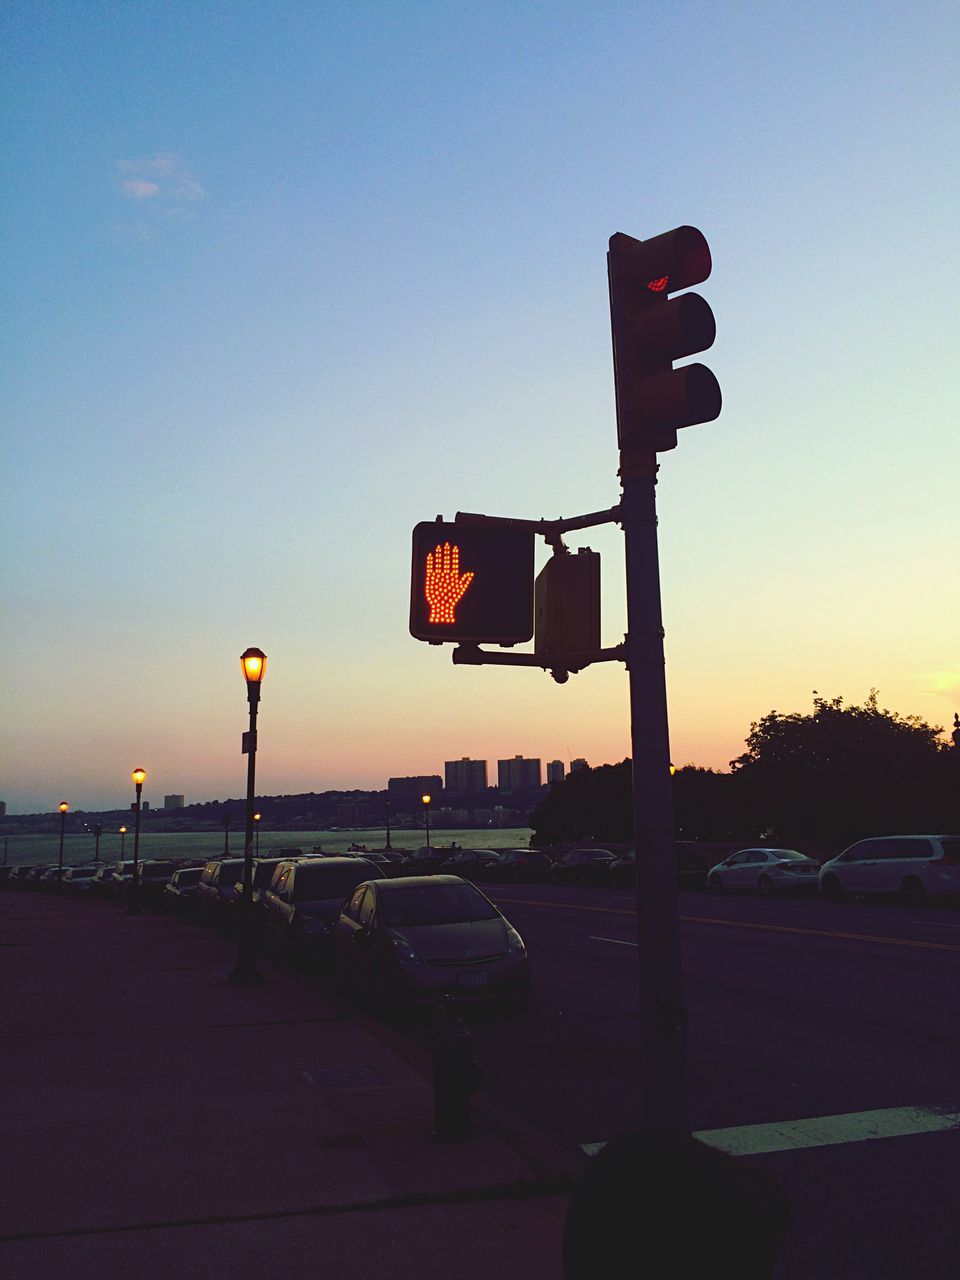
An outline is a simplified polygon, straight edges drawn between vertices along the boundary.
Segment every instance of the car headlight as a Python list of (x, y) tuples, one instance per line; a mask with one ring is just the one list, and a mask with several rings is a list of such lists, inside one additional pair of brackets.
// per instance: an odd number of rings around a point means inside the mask
[(518, 932), (509, 924), (506, 926), (507, 940), (507, 953), (515, 955), (526, 955), (526, 949), (522, 939)]
[(399, 935), (391, 937), (391, 942), (398, 959), (405, 963), (416, 964), (422, 963), (421, 959), (406, 939)]

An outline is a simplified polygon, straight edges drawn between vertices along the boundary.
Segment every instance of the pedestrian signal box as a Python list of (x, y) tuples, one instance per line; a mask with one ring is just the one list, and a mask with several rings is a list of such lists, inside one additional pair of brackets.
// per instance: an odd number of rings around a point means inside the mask
[(535, 651), (539, 654), (573, 654), (596, 650), (600, 648), (600, 555), (588, 548), (581, 548), (574, 554), (567, 552), (551, 556), (537, 577), (535, 585)]
[(511, 645), (531, 640), (534, 629), (534, 531), (490, 525), (435, 522), (418, 523), (413, 532), (410, 617), (410, 632), (415, 638), (437, 643), (446, 641)]

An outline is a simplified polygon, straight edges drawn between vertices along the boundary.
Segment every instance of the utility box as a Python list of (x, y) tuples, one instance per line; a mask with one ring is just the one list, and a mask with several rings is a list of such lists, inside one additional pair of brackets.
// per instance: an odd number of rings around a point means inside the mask
[(595, 650), (600, 647), (600, 554), (582, 547), (576, 554), (566, 553), (553, 554), (536, 578), (535, 585), (535, 651), (539, 654), (571, 654)]

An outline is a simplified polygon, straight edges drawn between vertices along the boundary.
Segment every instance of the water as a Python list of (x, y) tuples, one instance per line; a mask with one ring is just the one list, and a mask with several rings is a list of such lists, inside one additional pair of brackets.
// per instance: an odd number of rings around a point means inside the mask
[[(354, 843), (365, 845), (371, 850), (383, 847), (386, 831), (382, 827), (360, 830), (338, 831), (260, 831), (259, 855), (277, 854), (281, 849), (297, 848), (308, 854), (318, 845), (327, 853), (343, 853)], [(224, 853), (224, 839), (221, 831), (161, 833), (140, 830), (139, 860), (216, 857)], [(531, 829), (524, 827), (459, 830), (431, 829), (431, 844), (438, 847), (455, 843), (462, 848), (528, 848)], [(59, 834), (9, 836), (8, 861), (10, 865), (56, 863), (58, 858)], [(64, 866), (94, 861), (95, 839), (89, 833), (66, 835), (64, 842)], [(426, 844), (423, 829), (391, 831), (391, 846), (396, 850), (416, 849)], [(111, 832), (101, 836), (100, 849), (101, 861), (114, 862), (120, 858), (121, 842), (118, 834)], [(230, 830), (230, 856), (243, 856), (243, 833)], [(128, 830), (125, 842), (125, 856), (131, 859), (133, 852), (133, 834)]]

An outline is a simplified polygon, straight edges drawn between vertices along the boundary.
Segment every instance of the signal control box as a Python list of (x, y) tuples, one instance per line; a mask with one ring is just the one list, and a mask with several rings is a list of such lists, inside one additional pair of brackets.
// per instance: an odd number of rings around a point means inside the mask
[(552, 555), (536, 578), (534, 599), (535, 613), (535, 653), (540, 654), (571, 654), (597, 650), (600, 646), (600, 554), (587, 548), (580, 548), (576, 553), (562, 552)]

